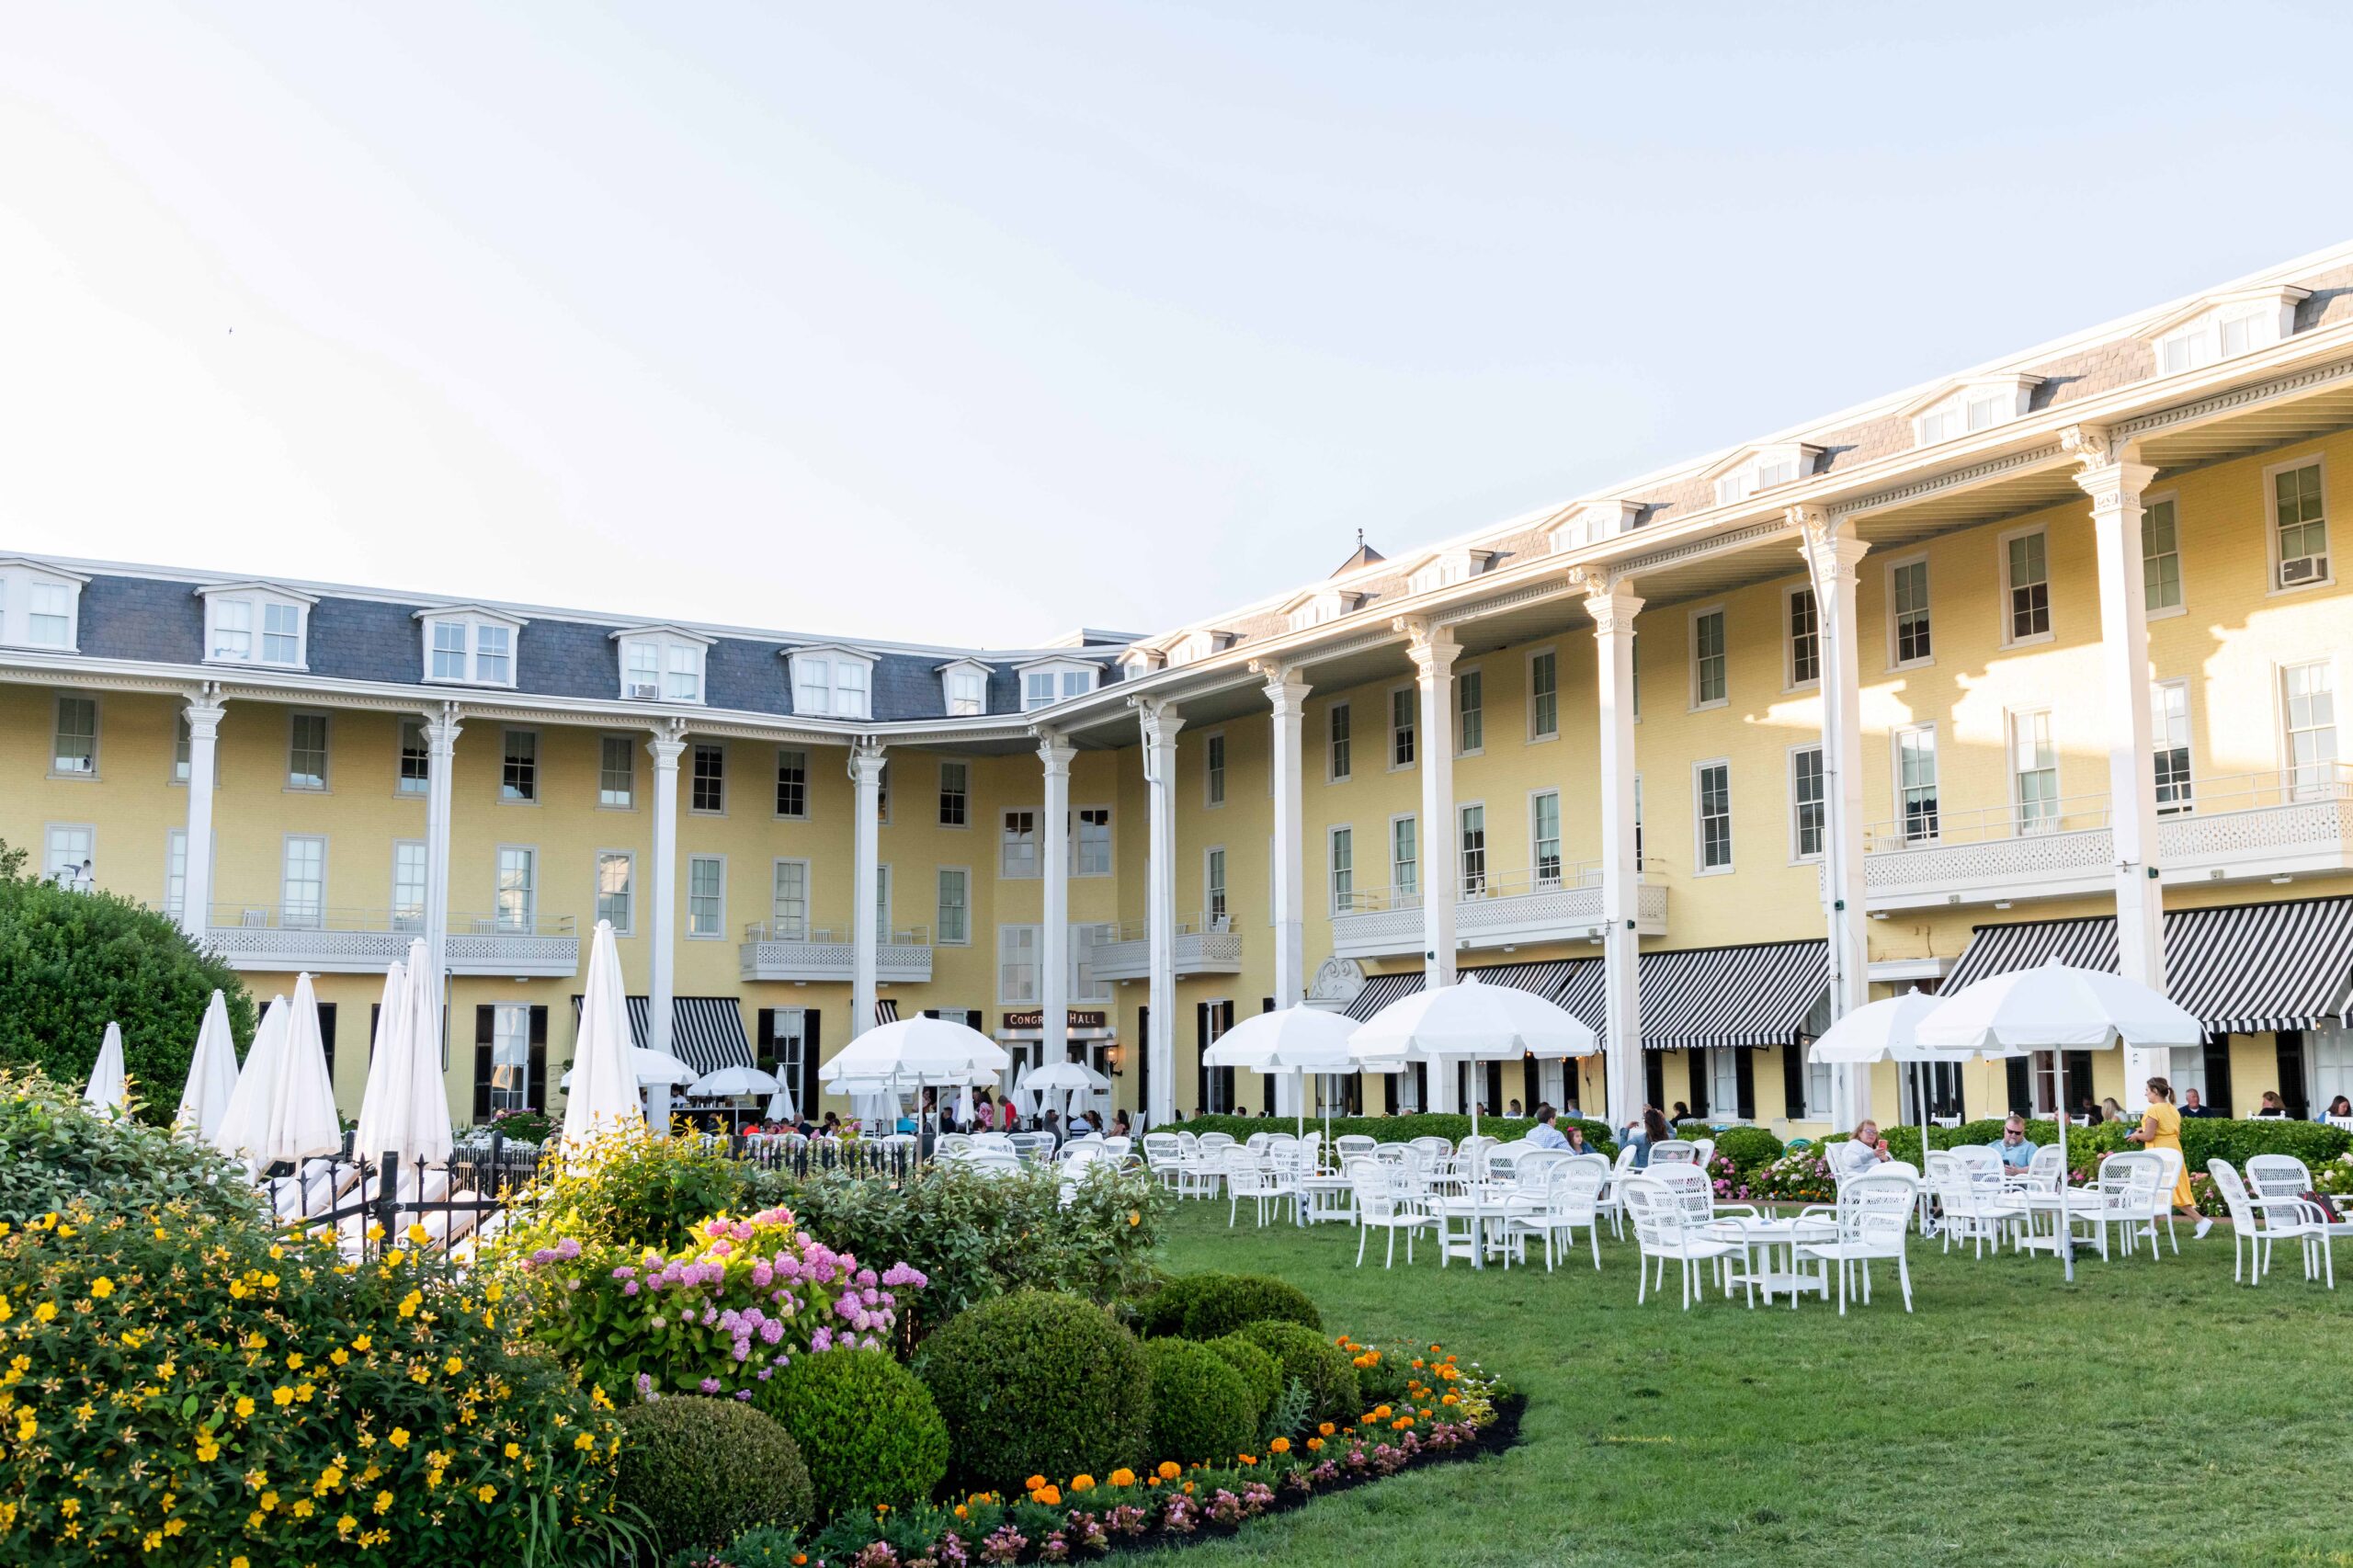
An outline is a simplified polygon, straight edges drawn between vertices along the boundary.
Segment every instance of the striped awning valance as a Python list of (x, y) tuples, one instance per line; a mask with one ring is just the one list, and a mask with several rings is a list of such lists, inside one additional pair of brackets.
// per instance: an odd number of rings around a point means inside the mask
[(1642, 954), (1637, 972), (1644, 1047), (1653, 1050), (1761, 1046), (1789, 1043), (1827, 985), (1826, 942), (1819, 939)]
[(1600, 958), (1565, 960), (1565, 973), (1552, 999), (1600, 1036), (1606, 1038), (1605, 965)]
[(1388, 1006), (1404, 996), (1416, 994), (1424, 988), (1425, 975), (1421, 969), (1398, 972), (1370, 975), (1345, 1012), (1347, 1017), (1360, 1022), (1368, 1020)]
[[(673, 998), (670, 1051), (702, 1074), (731, 1066), (754, 1066), (755, 1062), (736, 997), (687, 997)], [(652, 1038), (650, 997), (631, 994), (624, 999), (634, 1046), (647, 1047)], [(576, 994), (572, 998), (575, 1032), (585, 999)]]
[[(2310, 1028), (2327, 1018), (2344, 1018), (2353, 995), (2353, 897), (2338, 897), (2169, 911), (2164, 924), (2167, 994), (2216, 1035)], [(1978, 980), (2057, 959), (2072, 966), (2114, 971), (2119, 967), (2116, 923), (2110, 916), (1981, 926), (1939, 990), (1948, 995)]]
[(889, 997), (877, 998), (875, 1010), (877, 1025), (899, 1021), (898, 999)]
[(1559, 988), (1566, 977), (1572, 960), (1549, 960), (1462, 968), (1458, 971), (1458, 979), (1476, 979), (1480, 983), (1509, 985), (1556, 1001)]

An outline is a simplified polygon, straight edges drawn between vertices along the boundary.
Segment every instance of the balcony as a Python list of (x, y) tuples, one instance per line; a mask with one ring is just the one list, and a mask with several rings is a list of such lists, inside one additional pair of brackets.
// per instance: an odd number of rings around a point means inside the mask
[[(1492, 873), (1467, 879), (1455, 913), (1457, 947), (1476, 949), (1582, 939), (1599, 935), (1603, 919), (1600, 862), (1562, 866), (1557, 871)], [(1345, 910), (1333, 915), (1333, 956), (1362, 960), (1424, 953), (1422, 894), (1410, 889), (1353, 891)], [(1667, 894), (1665, 887), (1645, 883), (1638, 886), (1637, 928), (1642, 935), (1661, 935), (1666, 929)]]
[[(252, 971), (381, 972), (392, 961), (406, 959), (410, 943), (426, 935), (423, 915), (415, 911), (335, 909), (300, 903), (229, 903), (212, 906), (207, 939), (233, 968)], [(446, 959), (452, 974), (563, 979), (579, 972), (580, 942), (573, 917), (536, 919), (452, 912), (449, 917)]]
[[(1205, 919), (1198, 915), (1178, 919), (1175, 938), (1175, 971), (1179, 977), (1196, 974), (1227, 974), (1239, 972), (1241, 962), (1241, 937), (1229, 915)], [(1143, 922), (1123, 924), (1113, 937), (1095, 943), (1092, 952), (1092, 971), (1097, 982), (1146, 980), (1150, 974), (1148, 927)]]
[[(855, 945), (851, 930), (801, 927), (759, 921), (745, 926), (740, 950), (740, 977), (744, 982), (849, 983), (854, 979)], [(932, 978), (933, 945), (926, 926), (877, 934), (876, 977), (878, 983), (926, 983)]]
[[(1866, 830), (1866, 904), (1874, 911), (2105, 894), (2113, 890), (2115, 859), (2107, 794), (2053, 799), (2024, 806), (1919, 813), (1911, 824), (1880, 824)], [(2245, 881), (2353, 869), (2353, 766), (2331, 763), (2299, 769), (2196, 778), (2168, 786), (2160, 803), (2158, 855), (2165, 885)]]

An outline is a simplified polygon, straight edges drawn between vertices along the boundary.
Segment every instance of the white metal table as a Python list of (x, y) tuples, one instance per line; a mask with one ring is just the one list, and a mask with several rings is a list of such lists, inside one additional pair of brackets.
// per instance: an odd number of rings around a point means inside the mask
[[(1466, 1256), (1473, 1268), (1483, 1268), (1484, 1256), (1492, 1253), (1503, 1256), (1508, 1268), (1509, 1244), (1506, 1225), (1513, 1216), (1534, 1212), (1540, 1206), (1511, 1189), (1490, 1188), (1477, 1183), (1465, 1181), (1455, 1193), (1434, 1193), (1427, 1201), (1439, 1222), (1438, 1235), (1441, 1267), (1449, 1257)], [(1465, 1227), (1459, 1239), (1454, 1233), (1454, 1224), (1459, 1221)]]
[(1810, 1292), (1828, 1300), (1830, 1290), (1827, 1267), (1819, 1266), (1810, 1273), (1802, 1268), (1796, 1248), (1802, 1244), (1836, 1240), (1837, 1233), (1836, 1223), (1822, 1220), (1806, 1221), (1792, 1217), (1733, 1217), (1713, 1221), (1708, 1229), (1721, 1239), (1735, 1242), (1744, 1247), (1743, 1261), (1730, 1283), (1753, 1284), (1762, 1291), (1768, 1306), (1777, 1290), (1788, 1295), (1793, 1311), (1800, 1294)]

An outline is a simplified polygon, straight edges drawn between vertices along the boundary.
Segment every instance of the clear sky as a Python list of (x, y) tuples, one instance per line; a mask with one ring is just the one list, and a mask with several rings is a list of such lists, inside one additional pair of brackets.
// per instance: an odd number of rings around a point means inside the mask
[(2353, 6), (1118, 4), (85, 4), (18, 0), (0, 39), (0, 545), (870, 636), (1029, 644), (1076, 624), (1149, 631), (1325, 574), (1362, 529), (1394, 553), (2352, 237), (2353, 103), (2334, 63), (2353, 57)]

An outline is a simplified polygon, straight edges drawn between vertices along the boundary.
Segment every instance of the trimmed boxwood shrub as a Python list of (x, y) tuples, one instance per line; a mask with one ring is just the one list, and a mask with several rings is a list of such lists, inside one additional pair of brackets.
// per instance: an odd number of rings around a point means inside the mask
[(1170, 1460), (1182, 1463), (1232, 1464), (1236, 1455), (1250, 1450), (1258, 1429), (1251, 1391), (1237, 1371), (1218, 1353), (1192, 1341), (1170, 1338), (1152, 1341), (1143, 1346), (1150, 1375), (1152, 1410), (1150, 1458), (1155, 1462)]
[[(1438, 1136), (1456, 1143), (1471, 1133), (1471, 1118), (1465, 1113), (1417, 1113), (1409, 1115), (1333, 1118), (1328, 1126), (1333, 1136), (1365, 1135), (1382, 1142), (1405, 1142), (1422, 1136)], [(1278, 1119), (1206, 1114), (1164, 1129), (1202, 1134), (1221, 1131), (1241, 1141), (1255, 1133), (1291, 1130), (1291, 1125)], [(1572, 1124), (1581, 1126), (1593, 1152), (1614, 1157), (1616, 1151), (1613, 1131), (1598, 1117), (1574, 1118), (1563, 1113), (1555, 1123), (1564, 1133)], [(1479, 1134), (1506, 1141), (1524, 1137), (1535, 1125), (1533, 1119), (1483, 1116), (1479, 1119)], [(1310, 1126), (1319, 1131), (1326, 1125), (1318, 1119)]]
[(870, 1511), (879, 1503), (900, 1508), (927, 1500), (946, 1474), (949, 1444), (947, 1427), (924, 1383), (884, 1351), (838, 1349), (800, 1356), (756, 1392), (754, 1403), (777, 1419), (797, 1444), (808, 1471), (819, 1518)]
[(1716, 1136), (1715, 1153), (1719, 1158), (1730, 1160), (1735, 1171), (1742, 1174), (1779, 1157), (1785, 1149), (1782, 1140), (1762, 1128), (1743, 1126), (1726, 1129)]
[(1274, 1356), (1284, 1381), (1297, 1380), (1306, 1388), (1311, 1403), (1311, 1421), (1353, 1422), (1361, 1412), (1357, 1369), (1348, 1355), (1314, 1330), (1289, 1322), (1261, 1321), (1241, 1329), (1241, 1336)]
[(1265, 1348), (1236, 1333), (1206, 1341), (1205, 1347), (1225, 1359), (1241, 1377), (1252, 1397), (1254, 1425), (1263, 1426), (1286, 1384), (1276, 1358)]
[(666, 1551), (723, 1544), (746, 1528), (766, 1524), (794, 1531), (809, 1522), (813, 1508), (810, 1477), (795, 1441), (774, 1419), (744, 1403), (694, 1395), (676, 1395), (626, 1409), (618, 1479), (620, 1497), (643, 1511)]
[(1106, 1311), (1074, 1296), (1025, 1290), (986, 1301), (951, 1319), (926, 1341), (915, 1363), (949, 1431), (951, 1472), (961, 1483), (996, 1489), (1037, 1472), (1059, 1480), (1081, 1473), (1099, 1474), (1142, 1462), (1151, 1426), (1150, 1375), (1140, 1343)]
[(1255, 1322), (1271, 1320), (1295, 1322), (1320, 1332), (1324, 1326), (1320, 1312), (1306, 1294), (1284, 1280), (1267, 1277), (1215, 1273), (1180, 1276), (1147, 1301), (1139, 1317), (1147, 1335), (1170, 1335), (1200, 1341), (1219, 1337)]

